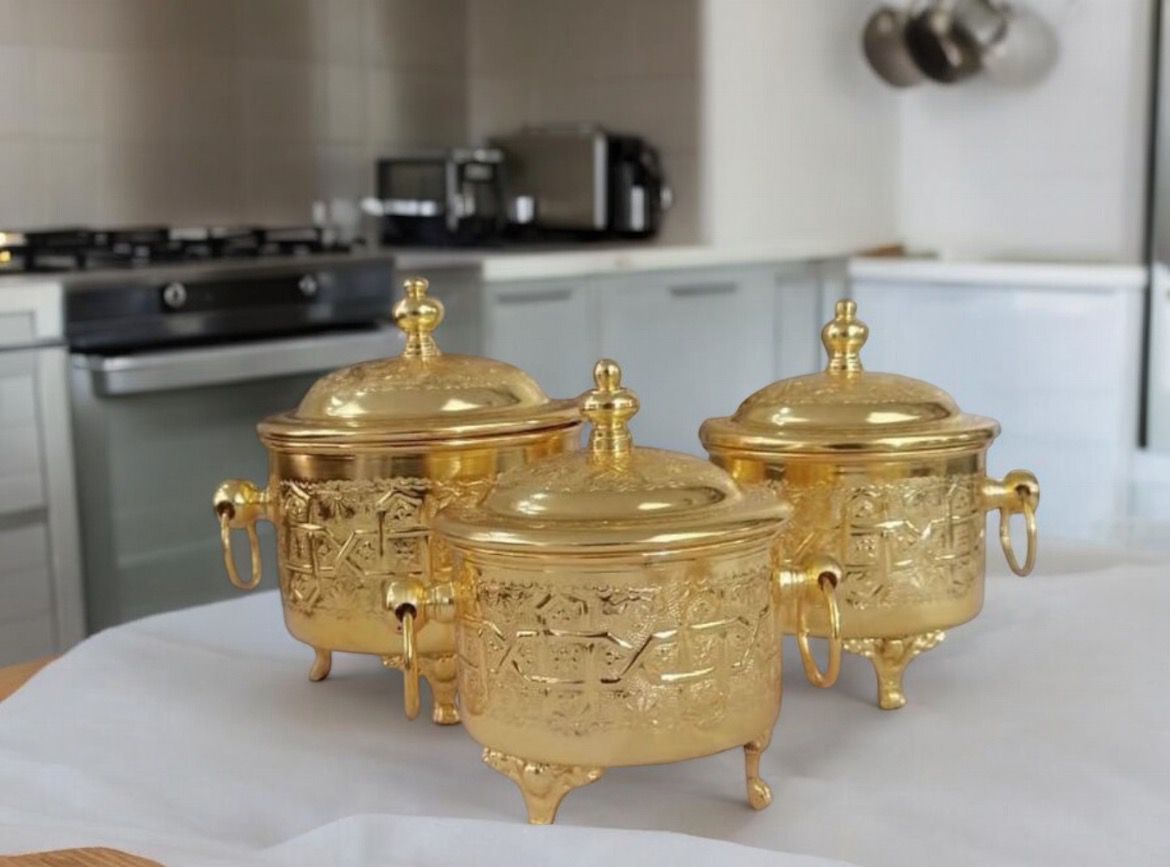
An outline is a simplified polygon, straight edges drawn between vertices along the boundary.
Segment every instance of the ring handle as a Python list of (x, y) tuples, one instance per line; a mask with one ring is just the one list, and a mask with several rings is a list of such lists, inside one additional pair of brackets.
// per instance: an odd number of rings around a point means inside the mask
[[(1022, 470), (1012, 470), (1002, 480), (986, 479), (982, 488), (986, 510), (995, 509), (999, 510), (999, 540), (1009, 567), (1016, 575), (1023, 576), (1030, 574), (1034, 567), (1037, 553), (1037, 536), (1036, 513), (1040, 494), (1039, 483), (1032, 473)], [(1011, 536), (1010, 519), (1014, 514), (1023, 514), (1025, 521), (1027, 548), (1024, 563), (1020, 566)]]
[[(252, 590), (258, 586), (262, 577), (262, 562), (256, 523), (266, 517), (265, 512), (268, 502), (268, 493), (249, 481), (231, 480), (220, 485), (213, 497), (213, 508), (218, 516), (225, 569), (232, 584), (242, 590)], [(238, 572), (233, 551), (231, 534), (233, 529), (242, 529), (246, 531), (249, 543), (251, 564), (251, 580), (244, 580)]]
[(402, 605), (400, 611), (396, 613), (402, 625), (403, 638), (404, 705), (406, 718), (413, 721), (420, 713), (420, 683), (419, 664), (416, 647), (416, 631), (415, 627), (416, 611), (411, 605)]
[[(830, 687), (836, 683), (840, 671), (843, 647), (839, 605), (835, 591), (843, 576), (840, 565), (831, 557), (818, 557), (795, 569), (782, 567), (777, 574), (777, 583), (782, 594), (795, 593), (795, 608), (797, 624), (796, 637), (806, 678), (815, 686), (822, 688)], [(829, 655), (827, 667), (823, 672), (819, 667), (809, 643), (808, 605), (821, 599), (825, 607), (828, 630)]]
[(401, 625), (403, 645), (401, 657), (401, 668), (404, 674), (404, 705), (406, 718), (412, 720), (418, 716), (420, 709), (420, 666), (417, 647), (417, 633), (428, 621), (451, 622), (454, 617), (453, 588), (448, 584), (438, 584), (427, 587), (419, 580), (393, 581), (385, 587), (384, 604), (387, 611), (392, 612)]

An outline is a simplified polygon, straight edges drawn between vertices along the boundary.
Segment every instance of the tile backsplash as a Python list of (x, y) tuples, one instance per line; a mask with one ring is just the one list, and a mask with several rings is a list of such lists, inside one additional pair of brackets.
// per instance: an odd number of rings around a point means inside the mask
[(698, 237), (698, 0), (0, 0), (0, 227), (69, 224), (304, 222), (313, 200), (371, 194), (376, 157), (404, 149), (458, 145), (530, 123), (598, 121), (618, 131), (642, 134), (661, 148), (677, 199), (662, 239), (693, 242)]
[(699, 0), (468, 0), (468, 129), (474, 138), (510, 131), (527, 124), (597, 121), (617, 131), (642, 135), (660, 148), (676, 201), (663, 227), (662, 241), (687, 243), (699, 240), (700, 55)]
[(467, 138), (466, 0), (0, 0), (0, 225), (21, 226), (67, 223), (305, 221), (312, 199), (366, 194), (371, 191), (376, 156), (406, 147), (451, 145)]

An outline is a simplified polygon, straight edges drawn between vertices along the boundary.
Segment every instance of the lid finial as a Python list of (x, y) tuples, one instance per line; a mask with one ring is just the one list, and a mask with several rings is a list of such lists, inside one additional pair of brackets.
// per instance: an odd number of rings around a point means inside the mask
[(640, 404), (636, 395), (621, 385), (622, 373), (619, 363), (610, 359), (601, 359), (596, 364), (593, 372), (595, 388), (585, 393), (581, 403), (582, 413), (593, 425), (590, 437), (590, 450), (595, 455), (617, 457), (627, 455), (632, 447), (632, 439), (627, 422), (638, 412)]
[(396, 324), (408, 336), (402, 357), (424, 359), (442, 355), (431, 334), (442, 321), (444, 316), (444, 305), (438, 300), (427, 295), (429, 281), (421, 277), (411, 277), (404, 280), (405, 297), (398, 301), (392, 311)]
[(835, 318), (823, 327), (821, 338), (830, 359), (826, 371), (830, 373), (856, 373), (864, 370), (859, 354), (867, 339), (869, 330), (865, 323), (856, 318), (856, 302), (852, 300), (838, 300), (835, 309)]

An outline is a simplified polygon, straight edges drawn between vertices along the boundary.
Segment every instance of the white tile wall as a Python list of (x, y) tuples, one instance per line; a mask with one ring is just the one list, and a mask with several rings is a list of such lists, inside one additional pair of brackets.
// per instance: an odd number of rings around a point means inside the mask
[(698, 0), (468, 0), (468, 131), (476, 139), (513, 130), (525, 124), (597, 121), (617, 131), (641, 134), (661, 148), (677, 203), (667, 219), (661, 241), (682, 243), (699, 241), (699, 63)]
[(1142, 256), (1153, 10), (1153, 0), (1028, 0), (1027, 5), (1057, 32), (1061, 54), (1047, 78), (1032, 87), (1012, 88), (979, 79), (955, 88), (926, 87), (900, 94), (900, 234), (912, 248), (940, 251), (955, 258), (1134, 262)]
[(82, 222), (294, 221), (307, 219), (313, 197), (358, 196), (372, 192), (374, 158), (391, 149), (459, 143), (467, 136), (466, 0), (0, 0), (0, 209), (0, 225)]
[(313, 198), (354, 197), (371, 193), (376, 156), (405, 148), (449, 145), (539, 122), (597, 120), (617, 130), (642, 134), (661, 147), (678, 203), (667, 224), (664, 241), (695, 241), (699, 234), (698, 0), (224, 0), (0, 0), (0, 224), (274, 221), (304, 220)]

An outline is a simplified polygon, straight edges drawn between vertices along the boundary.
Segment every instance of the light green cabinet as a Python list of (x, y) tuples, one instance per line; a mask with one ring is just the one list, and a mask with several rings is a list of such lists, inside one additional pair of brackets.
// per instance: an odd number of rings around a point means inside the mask
[(627, 384), (641, 395), (643, 408), (632, 424), (636, 437), (642, 444), (697, 453), (702, 449), (697, 438), (698, 425), (708, 416), (732, 413), (741, 397), (770, 380), (775, 361), (774, 329), (775, 297), (772, 269), (762, 267), (646, 273), (607, 279), (598, 285), (601, 308), (601, 341), (603, 353), (621, 362)]
[(539, 280), (487, 284), (485, 290), (484, 341), (487, 355), (516, 365), (534, 377), (550, 396), (560, 398), (578, 395), (590, 386), (590, 371), (601, 351), (598, 327), (598, 308), (596, 290), (587, 279), (571, 280)]
[(603, 355), (622, 363), (626, 383), (640, 395), (643, 407), (632, 426), (641, 444), (699, 453), (697, 429), (704, 418), (733, 412), (742, 398), (779, 377), (811, 372), (820, 365), (819, 331), (825, 302), (825, 267), (808, 262), (603, 274), (582, 277), (486, 283), (484, 290), (484, 346), (487, 355), (513, 363), (531, 373), (552, 396), (574, 396), (590, 386), (591, 365)]

